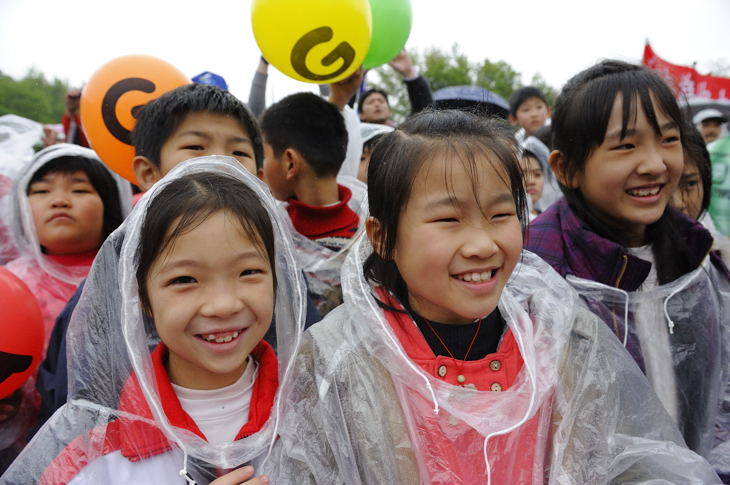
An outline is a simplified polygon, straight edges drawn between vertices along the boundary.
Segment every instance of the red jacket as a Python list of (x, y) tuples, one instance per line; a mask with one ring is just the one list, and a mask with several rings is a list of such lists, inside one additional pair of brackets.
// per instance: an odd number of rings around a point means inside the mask
[[(119, 451), (130, 462), (137, 462), (171, 451), (172, 445), (158, 428), (144, 421), (120, 417), (74, 439), (47, 467), (39, 481), (43, 485), (65, 485), (95, 458)], [(248, 420), (240, 430), (235, 439), (239, 440), (259, 431), (269, 418), (278, 384), (278, 362), (274, 351), (267, 342), (261, 341), (251, 353), (259, 364), (259, 371), (253, 387)], [(204, 439), (205, 437), (191, 417), (183, 410), (170, 382), (163, 362), (168, 350), (161, 343), (152, 354), (153, 367), (163, 409), (171, 425), (190, 431)], [(119, 401), (119, 411), (150, 419), (154, 419), (135, 375), (131, 375), (122, 390)]]
[[(496, 352), (474, 361), (460, 361), (447, 356), (436, 356), (431, 349), (414, 321), (407, 313), (385, 311), (386, 318), (409, 358), (430, 375), (456, 386), (474, 387), (480, 391), (501, 392), (513, 385), (523, 365), (523, 359), (511, 329), (507, 329)], [(551, 407), (549, 402), (531, 419), (511, 433), (490, 439), (488, 445), (492, 483), (521, 483), (536, 470), (542, 470), (549, 436), (537, 436), (539, 419), (550, 418)], [(485, 484), (486, 468), (483, 460), (474, 460), (474, 454), (480, 454), (485, 439), (462, 421), (453, 420), (451, 429), (442, 429), (435, 419), (432, 426), (418, 429), (422, 440), (428, 444), (427, 449), (420, 452), (441, 457), (429, 462), (439, 464), (441, 470), (430, 470), (432, 476), (442, 474), (447, 476), (455, 472), (469, 470), (468, 476), (461, 475), (464, 483)], [(380, 299), (395, 309), (403, 310), (402, 305), (381, 289), (376, 290)], [(457, 381), (459, 375), (464, 376), (463, 384)], [(440, 440), (440, 436), (450, 436), (445, 440)]]

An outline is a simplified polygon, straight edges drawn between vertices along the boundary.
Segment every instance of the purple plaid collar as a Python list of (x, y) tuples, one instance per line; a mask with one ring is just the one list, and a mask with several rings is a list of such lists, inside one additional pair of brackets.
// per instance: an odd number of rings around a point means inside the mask
[[(572, 275), (629, 291), (636, 291), (646, 278), (651, 268), (651, 263), (629, 254), (624, 247), (592, 232), (575, 213), (564, 198), (553, 204), (530, 224), (527, 233), (525, 248), (539, 255), (563, 276)], [(692, 267), (697, 267), (708, 253), (712, 245), (712, 238), (708, 231), (700, 224), (675, 211), (680, 232), (686, 235), (686, 240), (693, 256)]]

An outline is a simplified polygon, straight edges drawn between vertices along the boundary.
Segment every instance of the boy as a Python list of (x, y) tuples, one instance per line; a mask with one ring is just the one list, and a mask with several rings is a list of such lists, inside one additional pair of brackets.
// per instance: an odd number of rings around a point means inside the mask
[(513, 125), (521, 127), (514, 136), (520, 144), (528, 136), (532, 136), (545, 125), (550, 123), (549, 119), (551, 112), (544, 94), (537, 88), (531, 86), (527, 86), (519, 89), (510, 96), (509, 102), (510, 108), (509, 120)]
[(241, 101), (227, 91), (212, 85), (189, 84), (173, 90), (146, 104), (138, 115), (132, 138), (135, 147), (134, 170), (140, 188), (145, 191), (179, 163), (191, 158), (209, 155), (225, 155), (235, 157), (250, 172), (260, 176), (263, 165), (263, 152), (260, 131), (254, 117)]
[(322, 316), (341, 302), (341, 293), (339, 281), (339, 269), (350, 241), (361, 225), (361, 218), (351, 207), (352, 201), (365, 201), (364, 187), (353, 179), (349, 187), (338, 184), (337, 175), (346, 155), (348, 137), (343, 118), (336, 106), (311, 93), (299, 93), (287, 97), (268, 108), (261, 121), (264, 145), (264, 179), (277, 199), (287, 202), (286, 210), (294, 229), (293, 237), (316, 305)]

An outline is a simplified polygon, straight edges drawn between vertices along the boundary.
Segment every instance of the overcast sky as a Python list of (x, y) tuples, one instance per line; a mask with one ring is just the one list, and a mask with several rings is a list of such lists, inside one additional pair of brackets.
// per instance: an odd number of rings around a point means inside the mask
[[(614, 0), (600, 1), (546, 0), (542, 1), (486, 0), (412, 0), (413, 26), (407, 47), (419, 50), (432, 46), (448, 49), (456, 41), (471, 60), (504, 60), (522, 74), (526, 83), (537, 71), (553, 86), (560, 87), (569, 77), (600, 59), (610, 57), (639, 62), (647, 37), (657, 54), (671, 63), (689, 65), (695, 62), (702, 73), (718, 62), (730, 66), (730, 0)], [(130, 54), (149, 54), (170, 62), (190, 77), (208, 69), (225, 77), (233, 93), (246, 101), (259, 54), (251, 29), (250, 0), (116, 0), (0, 0), (0, 71), (18, 79), (33, 65), (49, 77), (59, 77), (79, 86), (103, 63), (118, 56)], [(271, 68), (268, 95), (270, 101), (299, 90), (313, 90), (312, 86), (296, 82)]]

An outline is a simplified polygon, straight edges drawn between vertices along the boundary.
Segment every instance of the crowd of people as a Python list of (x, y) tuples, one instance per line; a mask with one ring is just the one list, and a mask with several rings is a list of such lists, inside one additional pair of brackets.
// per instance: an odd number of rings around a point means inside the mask
[(42, 315), (45, 335), (42, 365), (22, 386), (0, 401), (1, 484), (281, 484), (730, 483), (730, 241), (711, 215), (712, 157), (727, 137), (725, 114), (711, 108), (690, 118), (665, 82), (647, 67), (607, 59), (571, 77), (552, 107), (540, 89), (525, 86), (511, 95), (508, 120), (488, 118), (466, 110), (434, 109), (428, 83), (403, 51), (392, 63), (406, 84), (413, 112), (399, 127), (393, 122), (387, 92), (363, 88), (363, 70), (316, 93), (296, 93), (265, 107), (267, 62), (262, 58), (246, 105), (229, 92), (222, 77), (209, 73), (142, 106), (133, 131), (135, 186), (113, 173), (88, 145), (78, 114), (79, 91), (68, 92), (65, 141), (18, 157), (18, 167), (0, 192), (0, 262), (32, 291)]

